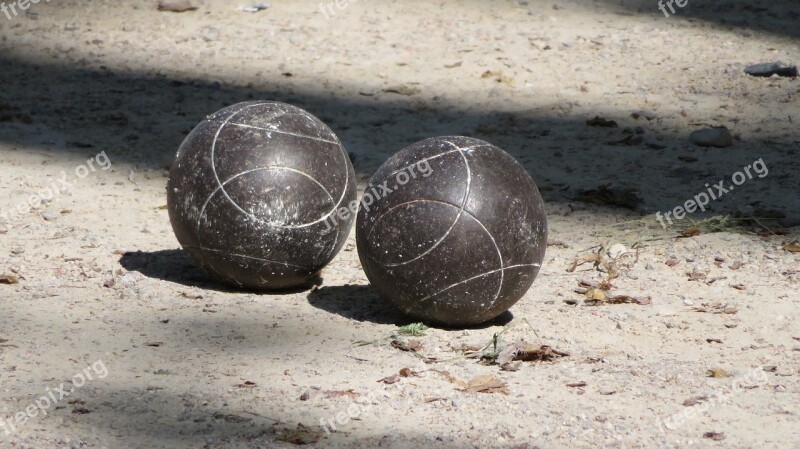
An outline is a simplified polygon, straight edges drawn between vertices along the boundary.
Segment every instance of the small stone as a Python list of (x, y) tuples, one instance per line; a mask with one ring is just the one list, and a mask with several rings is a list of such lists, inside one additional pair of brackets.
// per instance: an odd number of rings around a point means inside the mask
[(729, 130), (725, 127), (719, 127), (715, 128), (709, 128), (695, 131), (690, 134), (690, 140), (698, 146), (709, 147), (719, 147), (717, 148), (729, 147), (733, 145), (733, 137)]
[(42, 218), (47, 221), (53, 221), (57, 220), (58, 216), (57, 214), (51, 211), (47, 211), (43, 213), (42, 214)]
[(798, 68), (794, 65), (787, 65), (780, 61), (775, 62), (767, 63), (762, 63), (751, 65), (745, 68), (745, 73), (752, 76), (759, 77), (769, 77), (775, 75), (783, 77), (798, 77)]

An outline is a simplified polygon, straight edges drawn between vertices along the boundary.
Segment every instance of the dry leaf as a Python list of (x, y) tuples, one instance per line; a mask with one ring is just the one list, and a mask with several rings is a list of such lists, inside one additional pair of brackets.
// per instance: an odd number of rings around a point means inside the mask
[(784, 250), (794, 253), (796, 253), (800, 252), (800, 241), (796, 240), (795, 241), (788, 243), (784, 244), (783, 247)]
[(288, 429), (277, 432), (277, 439), (281, 441), (297, 445), (313, 444), (319, 441), (323, 435), (323, 432), (307, 427), (300, 423), (299, 422), (296, 429)]
[(708, 338), (705, 340), (709, 343), (717, 343), (721, 344), (723, 343), (721, 339), (715, 338)]
[(741, 284), (732, 285), (733, 288), (741, 291), (746, 290), (747, 287), (743, 284), (739, 283)]
[(468, 392), (493, 393), (498, 393), (509, 394), (507, 387), (507, 383), (497, 377), (490, 375), (478, 375), (469, 380), (462, 390)]
[(158, 4), (158, 11), (179, 12), (183, 12), (190, 11), (198, 9), (197, 7), (192, 5), (188, 0), (172, 1), (170, 2), (161, 0)]
[(238, 384), (233, 385), (236, 387), (243, 388), (252, 388), (256, 387), (256, 383), (255, 383), (251, 381), (245, 381), (245, 382)]
[(19, 278), (16, 276), (12, 274), (2, 274), (4, 275), (0, 275), (0, 284), (16, 284), (19, 282)]
[(581, 382), (573, 383), (567, 383), (566, 386), (568, 387), (575, 388), (586, 387), (587, 385), (587, 383), (583, 381), (579, 381)]
[(606, 299), (606, 296), (603, 290), (596, 288), (592, 288), (587, 291), (586, 295), (589, 300), (591, 300), (602, 301)]
[(401, 341), (396, 339), (391, 341), (391, 346), (406, 352), (419, 352), (422, 348), (422, 344), (419, 340), (411, 339), (406, 342)]
[(351, 389), (348, 390), (343, 390), (325, 391), (323, 395), (327, 398), (334, 398), (338, 397), (347, 396), (352, 398), (356, 398), (360, 395)]
[(665, 263), (667, 266), (672, 267), (673, 267), (680, 263), (680, 262), (678, 259), (674, 258), (669, 258)]
[(734, 307), (726, 305), (728, 304), (716, 303), (712, 304), (706, 303), (702, 303), (700, 307), (694, 307), (693, 310), (697, 312), (719, 314), (735, 314), (739, 311)]
[(433, 397), (425, 399), (425, 403), (437, 402), (438, 401), (443, 401), (447, 400), (447, 398), (441, 397)]
[(381, 382), (385, 384), (392, 384), (396, 383), (400, 380), (401, 376), (398, 374), (394, 374), (396, 375), (389, 376), (381, 379), (377, 382)]
[(595, 305), (606, 305), (629, 304), (648, 305), (652, 303), (651, 297), (635, 297), (627, 295), (617, 295), (608, 298), (604, 301), (588, 299), (587, 300), (590, 304)]
[(522, 340), (518, 340), (515, 344), (505, 347), (494, 361), (504, 369), (510, 368), (510, 363), (514, 361), (523, 361), (532, 362), (536, 361), (545, 362), (556, 360), (557, 358), (569, 356), (569, 354), (546, 345), (532, 345), (527, 343)]
[(409, 377), (417, 374), (414, 372), (409, 368), (402, 368), (399, 372), (400, 376), (405, 377)]
[(729, 373), (722, 369), (716, 368), (714, 369), (709, 369), (706, 373), (707, 377), (718, 378), (726, 378), (730, 377)]
[(684, 237), (693, 237), (701, 235), (702, 232), (701, 232), (700, 228), (695, 227), (691, 227), (681, 232), (680, 235)]

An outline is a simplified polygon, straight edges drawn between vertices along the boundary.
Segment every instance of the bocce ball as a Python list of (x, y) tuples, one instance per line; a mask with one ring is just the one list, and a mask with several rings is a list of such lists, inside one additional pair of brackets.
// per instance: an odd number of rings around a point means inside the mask
[(355, 216), (338, 213), (356, 199), (356, 185), (354, 169), (342, 144), (329, 127), (309, 113), (297, 107), (277, 102), (253, 101), (233, 105), (211, 115), (194, 128), (181, 144), (169, 174), (167, 197), (170, 220), (177, 239), (196, 263), (216, 278), (236, 286), (257, 289), (275, 289), (296, 286), (307, 281), (332, 260), (344, 244)]
[(520, 299), (532, 284), (539, 271), (546, 249), (547, 222), (542, 199), (533, 180), (513, 157), (492, 144), (468, 137), (436, 137), (413, 144), (394, 155), (372, 177), (366, 190), (357, 219), (356, 234), (359, 257), (369, 281), (381, 296), (412, 317), (426, 322), (455, 326), (479, 324), (501, 315)]

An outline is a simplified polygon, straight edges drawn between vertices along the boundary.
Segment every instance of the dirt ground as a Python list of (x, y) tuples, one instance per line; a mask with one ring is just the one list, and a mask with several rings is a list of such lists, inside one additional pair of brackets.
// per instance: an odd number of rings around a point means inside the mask
[[(800, 255), (790, 243), (800, 237), (800, 85), (797, 78), (755, 78), (743, 73), (745, 65), (771, 61), (800, 62), (800, 5), (794, 2), (696, 1), (665, 17), (655, 1), (342, 1), (325, 6), (313, 1), (273, 1), (270, 8), (253, 14), (236, 10), (247, 1), (191, 0), (198, 9), (181, 13), (158, 11), (154, 1), (59, 1), (33, 3), (20, 16), (0, 17), (0, 371), (0, 448), (287, 448), (303, 441), (320, 448), (800, 448)], [(542, 190), (549, 218), (549, 245), (541, 273), (529, 292), (499, 321), (471, 329), (430, 329), (416, 338), (422, 345), (418, 353), (400, 351), (385, 340), (359, 347), (354, 342), (384, 338), (410, 323), (373, 293), (360, 267), (353, 235), (313, 288), (273, 294), (232, 290), (209, 280), (179, 249), (165, 210), (166, 171), (184, 135), (206, 115), (229, 104), (251, 99), (283, 100), (307, 109), (332, 126), (353, 156), (361, 186), (386, 158), (412, 142), (435, 135), (469, 135), (493, 142), (521, 161)], [(461, 355), (459, 347), (489, 343), (499, 332), (500, 345), (522, 339), (570, 354), (548, 362), (522, 362), (514, 372)], [(758, 160), (769, 173), (751, 177), (692, 217), (662, 230), (651, 214), (667, 212), (749, 166), (753, 175)], [(727, 126), (735, 136), (732, 147), (704, 148), (690, 142), (689, 133), (710, 126)], [(507, 385), (504, 392), (463, 392), (457, 381), (492, 375)], [(609, 272), (619, 272), (600, 305), (588, 302), (586, 288), (609, 279)], [(576, 258), (600, 253), (601, 261), (568, 270)], [(650, 299), (641, 303), (609, 304), (619, 295)], [(595, 116), (617, 122), (617, 127), (588, 126)], [(415, 374), (383, 383), (406, 367)], [(740, 213), (741, 220), (708, 219)]]

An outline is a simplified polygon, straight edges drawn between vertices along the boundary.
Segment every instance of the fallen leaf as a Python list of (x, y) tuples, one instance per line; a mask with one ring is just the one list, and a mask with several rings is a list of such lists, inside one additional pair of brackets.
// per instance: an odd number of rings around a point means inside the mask
[(159, 347), (163, 345), (165, 343), (161, 342), (146, 342), (145, 345), (151, 347)]
[(736, 308), (722, 303), (715, 303), (711, 304), (707, 303), (702, 303), (700, 307), (694, 307), (693, 310), (697, 312), (719, 314), (735, 314), (739, 311)]
[(716, 432), (705, 432), (703, 436), (704, 438), (711, 439), (715, 441), (721, 441), (726, 439), (726, 437), (724, 433)]
[(648, 305), (652, 303), (651, 297), (635, 297), (627, 295), (616, 295), (603, 300), (597, 300), (587, 299), (587, 302), (593, 305), (608, 305), (627, 304)]
[(720, 339), (716, 338), (708, 338), (705, 340), (709, 343), (717, 343), (721, 344), (724, 342)]
[(443, 401), (447, 400), (447, 398), (441, 397), (433, 397), (429, 398), (426, 398), (424, 402), (427, 403), (435, 402), (439, 401)]
[(603, 118), (599, 116), (595, 116), (593, 119), (587, 120), (586, 125), (594, 127), (603, 127), (614, 128), (618, 127), (617, 122)]
[(680, 262), (678, 259), (674, 258), (669, 258), (665, 263), (667, 266), (672, 267), (673, 267), (680, 263)]
[(507, 387), (507, 383), (496, 377), (491, 375), (478, 375), (468, 381), (462, 390), (468, 392), (491, 393), (498, 393), (509, 394)]
[(72, 414), (88, 414), (92, 412), (88, 409), (83, 407), (79, 407), (72, 410)]
[(161, 0), (158, 4), (158, 11), (179, 12), (183, 12), (190, 11), (198, 9), (197, 7), (192, 5), (188, 0), (172, 1), (170, 2)]
[(735, 284), (737, 285), (732, 285), (733, 288), (742, 291), (747, 289), (747, 287), (743, 284)]
[(19, 282), (19, 278), (17, 276), (10, 274), (3, 274), (1, 275), (0, 276), (0, 284), (6, 284), (10, 285), (12, 284), (16, 284)]
[(726, 378), (730, 377), (730, 374), (726, 371), (722, 369), (716, 368), (714, 369), (709, 369), (706, 373), (707, 377), (716, 378)]
[(796, 253), (800, 252), (800, 241), (796, 241), (798, 240), (792, 242), (784, 244), (783, 247), (784, 250), (794, 253)]
[(256, 383), (255, 383), (251, 381), (245, 381), (245, 382), (238, 384), (233, 385), (236, 387), (243, 388), (252, 388), (256, 387)]
[(591, 289), (587, 291), (586, 295), (589, 300), (591, 300), (602, 301), (606, 299), (606, 295), (605, 294), (601, 289), (595, 288), (591, 288)]
[(417, 374), (414, 372), (409, 368), (402, 368), (399, 372), (400, 376), (405, 377), (409, 377)]
[(406, 352), (417, 352), (422, 349), (422, 344), (419, 340), (411, 339), (406, 342), (396, 339), (391, 341), (391, 346)]
[(316, 443), (322, 438), (324, 432), (307, 427), (300, 423), (298, 423), (296, 429), (285, 429), (277, 432), (277, 439), (281, 441), (297, 445), (304, 445)]
[(566, 386), (571, 388), (575, 388), (586, 387), (587, 385), (587, 383), (583, 381), (579, 381), (581, 382), (573, 383), (567, 383)]
[(681, 232), (680, 235), (683, 237), (693, 237), (701, 235), (702, 232), (700, 228), (695, 227), (691, 227)]
[(355, 398), (359, 396), (359, 394), (355, 392), (351, 389), (347, 390), (343, 390), (325, 391), (323, 395), (327, 398), (333, 398), (345, 396)]
[(398, 374), (394, 374), (396, 375), (389, 376), (381, 379), (377, 382), (381, 382), (385, 384), (393, 384), (399, 382), (399, 381), (402, 377)]

